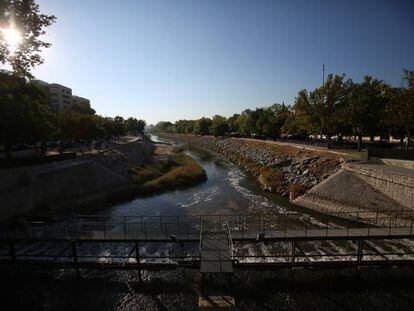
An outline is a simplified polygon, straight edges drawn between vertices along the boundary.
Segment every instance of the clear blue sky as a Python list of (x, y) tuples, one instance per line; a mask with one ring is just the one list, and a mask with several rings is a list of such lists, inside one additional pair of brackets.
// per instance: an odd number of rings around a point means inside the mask
[(127, 1), (91, 0), (38, 0), (42, 12), (57, 15), (57, 23), (50, 28), (48, 38), (53, 46), (44, 53), (46, 62), (34, 71), (37, 78), (70, 86), (74, 94), (88, 98), (99, 114), (110, 116), (120, 115), (142, 118), (151, 123), (161, 120), (193, 119), (216, 114), (227, 116), (245, 109), (271, 105), (276, 102), (292, 103), (297, 92), (302, 88), (311, 89), (321, 84), (321, 64), (326, 63), (327, 71), (340, 74), (344, 73), (358, 82), (367, 73), (397, 86), (401, 84), (402, 68), (414, 69), (414, 0), (371, 0), (283, 1), (169, 0)]

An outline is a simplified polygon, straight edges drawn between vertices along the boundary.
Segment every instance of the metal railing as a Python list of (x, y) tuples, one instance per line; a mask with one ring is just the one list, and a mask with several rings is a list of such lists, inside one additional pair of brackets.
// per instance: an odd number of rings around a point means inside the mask
[(227, 224), (229, 223), (226, 223), (226, 227), (227, 231), (228, 239), (230, 253), (230, 257), (233, 261), (234, 254), (234, 250), (235, 251), (232, 237), (229, 225)]
[(365, 229), (367, 237), (371, 235), (379, 228), (388, 229), (390, 236), (398, 228), (402, 228), (411, 235), (414, 231), (414, 211), (391, 211), (385, 216), (384, 211), (361, 211), (357, 212), (339, 212), (333, 217), (327, 217), (318, 223), (309, 223), (304, 220), (298, 221), (295, 215), (279, 215), (275, 216), (255, 215), (193, 215), (171, 216), (113, 216), (91, 215), (79, 215), (67, 220), (60, 218), (50, 218), (44, 221), (31, 221), (20, 227), (12, 230), (0, 230), (0, 239), (4, 240), (11, 239), (81, 239), (86, 240), (90, 239), (111, 240), (148, 240), (152, 239), (169, 240), (174, 236), (179, 239), (196, 240), (201, 239), (202, 223), (209, 228), (215, 228), (220, 231), (228, 231), (232, 234), (236, 233), (243, 238), (254, 232), (261, 233), (280, 232), (287, 237), (292, 230), (301, 230), (306, 237), (313, 230), (325, 230), (324, 236), (328, 237), (330, 233), (339, 232), (338, 230), (346, 230), (347, 235), (353, 232), (352, 229)]

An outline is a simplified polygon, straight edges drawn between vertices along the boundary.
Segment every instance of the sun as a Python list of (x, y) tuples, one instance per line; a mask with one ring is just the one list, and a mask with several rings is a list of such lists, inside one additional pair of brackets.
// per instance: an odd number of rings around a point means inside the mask
[(16, 51), (19, 45), (22, 41), (22, 36), (19, 30), (14, 27), (7, 27), (9, 28), (5, 28), (1, 29), (2, 37), (3, 39), (6, 43), (10, 52), (13, 53)]

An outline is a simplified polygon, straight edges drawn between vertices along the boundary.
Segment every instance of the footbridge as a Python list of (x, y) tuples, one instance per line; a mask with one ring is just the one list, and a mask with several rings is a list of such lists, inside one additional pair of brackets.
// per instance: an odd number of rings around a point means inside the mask
[[(281, 215), (277, 217), (266, 217), (262, 215), (196, 215), (168, 216), (119, 216), (77, 215), (70, 219), (50, 216), (46, 218), (33, 219), (12, 230), (3, 228), (0, 232), (0, 267), (54, 269), (106, 269), (159, 270), (183, 268), (199, 269), (201, 273), (232, 273), (236, 269), (272, 269), (306, 267), (328, 267), (337, 268), (347, 266), (394, 266), (414, 264), (414, 229), (412, 212), (395, 212), (385, 220), (383, 211), (377, 214), (370, 212), (372, 217), (356, 215), (355, 219), (328, 221), (311, 225), (293, 222), (291, 217)], [(316, 250), (315, 243), (321, 245), (326, 244), (324, 251)]]

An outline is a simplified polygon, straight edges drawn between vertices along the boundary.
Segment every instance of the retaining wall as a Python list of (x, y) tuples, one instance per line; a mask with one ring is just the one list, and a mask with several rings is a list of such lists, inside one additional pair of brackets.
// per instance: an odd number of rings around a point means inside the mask
[(0, 220), (8, 219), (39, 208), (54, 211), (64, 207), (76, 206), (80, 202), (99, 198), (126, 187), (130, 187), (132, 183), (128, 178), (127, 172), (130, 166), (142, 164), (153, 152), (154, 148), (152, 143), (145, 141), (126, 144), (112, 150), (87, 159), (63, 161), (36, 167), (30, 167), (0, 171)]
[(379, 210), (383, 212), (401, 210), (414, 211), (414, 170), (400, 168), (386, 165), (374, 164), (359, 164), (349, 163), (344, 165), (341, 170), (311, 189), (307, 193), (293, 201), (293, 203), (321, 212), (335, 214), (342, 212), (351, 212), (350, 216), (355, 213), (362, 211), (372, 211), (373, 215), (365, 214), (365, 217), (374, 216)]

